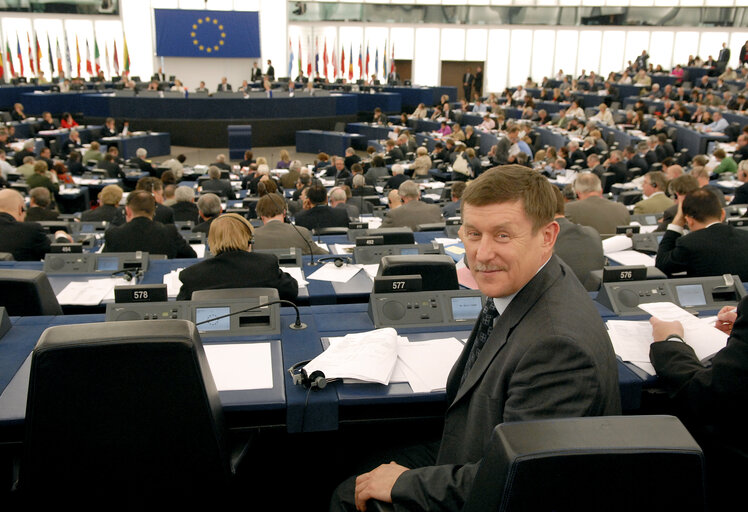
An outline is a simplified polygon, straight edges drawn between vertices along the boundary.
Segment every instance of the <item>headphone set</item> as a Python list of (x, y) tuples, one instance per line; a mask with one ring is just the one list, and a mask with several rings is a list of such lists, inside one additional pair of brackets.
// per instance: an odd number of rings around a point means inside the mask
[(113, 272), (110, 274), (113, 276), (121, 275), (124, 280), (128, 282), (132, 281), (134, 278), (138, 279), (142, 278), (144, 274), (142, 268), (139, 268), (135, 270), (129, 269), (124, 269)]
[(301, 385), (305, 388), (311, 390), (320, 390), (325, 388), (328, 383), (338, 379), (327, 379), (322, 371), (317, 370), (308, 375), (306, 371), (303, 367), (312, 360), (306, 360), (296, 363), (287, 370), (293, 381), (293, 385)]
[(351, 264), (352, 262), (351, 258), (348, 256), (334, 255), (336, 256), (331, 256), (321, 257), (316, 260), (320, 263), (332, 261), (335, 266), (339, 268), (346, 264)]

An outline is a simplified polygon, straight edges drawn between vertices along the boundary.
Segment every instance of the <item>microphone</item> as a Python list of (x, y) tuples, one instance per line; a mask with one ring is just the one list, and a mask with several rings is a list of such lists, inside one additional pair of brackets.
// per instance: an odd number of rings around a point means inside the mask
[(300, 313), (298, 307), (293, 302), (285, 300), (274, 300), (238, 311), (204, 320), (195, 324), (197, 326), (215, 321), (262, 308), (274, 304), (286, 304), (291, 306), (294, 308), (296, 315), (296, 319), (294, 323), (290, 325), (290, 329), (299, 330), (305, 329), (308, 326), (300, 321)]
[(137, 279), (143, 278), (143, 273), (142, 268), (139, 268), (134, 271), (130, 269), (123, 269), (115, 271), (110, 273), (110, 276), (114, 277), (122, 274), (122, 278), (129, 282), (135, 278), (137, 282)]

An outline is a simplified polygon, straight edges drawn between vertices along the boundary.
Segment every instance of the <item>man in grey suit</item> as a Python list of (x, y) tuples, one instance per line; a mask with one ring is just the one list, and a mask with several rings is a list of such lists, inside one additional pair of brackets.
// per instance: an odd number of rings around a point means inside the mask
[(557, 201), (555, 219), (559, 225), (560, 229), (554, 248), (554, 254), (563, 260), (573, 271), (587, 291), (597, 291), (600, 285), (599, 279), (592, 277), (591, 270), (602, 270), (605, 263), (605, 259), (600, 235), (594, 228), (573, 223), (564, 217), (565, 203), (563, 195), (558, 188), (554, 186)]
[(565, 208), (566, 218), (573, 223), (591, 227), (601, 234), (615, 234), (617, 225), (629, 225), (630, 215), (626, 207), (621, 203), (611, 201), (602, 197), (603, 192), (600, 178), (592, 173), (579, 173), (573, 185), (578, 200), (567, 204)]
[[(442, 438), (437, 452), (424, 446), (420, 447), (420, 464), (407, 466), (416, 458), (408, 456), (410, 450), (403, 451), (403, 457), (356, 477), (354, 492), (350, 480), (338, 487), (331, 509), (349, 509), (353, 505), (364, 511), (370, 498), (393, 503), (402, 510), (459, 510), (463, 505), (494, 427), (500, 423), (545, 418), (620, 414), (616, 358), (604, 326), (595, 307), (569, 267), (552, 254), (559, 228), (554, 219), (556, 200), (550, 183), (540, 174), (519, 166), (504, 166), (487, 171), (468, 186), (463, 197), (461, 236), (470, 270), (486, 300), (483, 310), (447, 381), (447, 408)], [(423, 465), (429, 453), (433, 462)]]
[(437, 205), (424, 203), (420, 199), (420, 190), (418, 185), (411, 180), (407, 180), (398, 187), (398, 192), (402, 201), (402, 206), (393, 210), (389, 210), (384, 217), (381, 227), (409, 227), (414, 230), (420, 224), (443, 222), (440, 208)]
[(285, 249), (293, 247), (300, 248), (303, 254), (310, 255), (310, 249), (315, 256), (329, 253), (314, 243), (310, 231), (302, 226), (294, 226), (285, 222), (284, 218), (286, 213), (284, 200), (279, 195), (270, 193), (260, 198), (256, 206), (256, 212), (263, 222), (263, 226), (254, 229), (253, 249), (257, 250), (270, 249)]

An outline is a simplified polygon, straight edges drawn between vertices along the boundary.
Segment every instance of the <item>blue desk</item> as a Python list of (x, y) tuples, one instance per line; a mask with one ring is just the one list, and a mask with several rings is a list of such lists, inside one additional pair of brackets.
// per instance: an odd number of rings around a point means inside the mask
[(171, 137), (169, 133), (150, 133), (141, 135), (133, 135), (125, 137), (109, 137), (101, 139), (102, 146), (108, 146), (112, 144), (116, 144), (122, 157), (126, 159), (134, 158), (138, 148), (145, 148), (148, 153), (148, 157), (167, 155), (171, 154)]
[(316, 154), (322, 152), (332, 155), (344, 156), (346, 148), (351, 147), (361, 149), (365, 149), (366, 139), (364, 135), (356, 134), (315, 130), (304, 130), (296, 132), (296, 151), (304, 153), (312, 153)]
[(354, 123), (348, 123), (346, 126), (346, 132), (351, 133), (359, 134), (365, 137), (366, 140), (373, 139), (380, 140), (388, 138), (388, 135), (391, 130), (387, 127), (384, 126), (361, 122)]

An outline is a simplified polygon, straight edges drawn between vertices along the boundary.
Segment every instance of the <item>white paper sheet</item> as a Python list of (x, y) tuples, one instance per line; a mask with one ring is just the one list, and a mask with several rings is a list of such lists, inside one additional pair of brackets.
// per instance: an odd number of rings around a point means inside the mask
[(204, 244), (191, 244), (191, 246), (196, 253), (198, 258), (204, 258), (205, 256), (206, 245)]
[(205, 344), (204, 348), (216, 386), (219, 391), (238, 390), (268, 389), (273, 387), (271, 343), (249, 343), (247, 344)]
[(603, 249), (604, 253), (606, 256), (610, 253), (618, 252), (627, 250), (632, 248), (632, 239), (624, 235), (617, 235), (606, 239), (602, 241)]
[(129, 282), (122, 278), (100, 278), (83, 281), (75, 281), (71, 282), (61, 291), (57, 295), (57, 299), (60, 304), (65, 305), (95, 306), (106, 300), (114, 301), (114, 286), (136, 284), (133, 282)]
[(348, 282), (352, 278), (362, 269), (362, 265), (350, 264), (344, 264), (340, 267), (336, 267), (334, 263), (327, 263), (306, 278), (309, 280), (317, 280), (333, 282)]
[[(462, 343), (455, 338), (448, 338), (418, 342), (412, 342), (406, 345), (398, 345), (398, 360), (407, 368), (406, 373), (413, 373), (417, 377), (409, 381), (414, 392), (431, 392), (446, 389), (446, 384), (449, 373), (464, 347)], [(423, 388), (417, 389), (422, 384)]]
[(182, 284), (179, 278), (179, 274), (184, 268), (179, 268), (168, 273), (163, 276), (162, 282), (167, 285), (167, 295), (170, 299), (176, 297), (179, 293)]
[(625, 251), (606, 253), (606, 256), (610, 259), (623, 265), (644, 265), (650, 267), (655, 267), (655, 257), (632, 250), (625, 250)]
[(353, 253), (353, 249), (355, 248), (355, 244), (336, 244), (338, 243), (332, 245), (332, 253), (342, 255), (349, 255)]
[(280, 266), (281, 271), (285, 272), (289, 274), (296, 280), (299, 287), (303, 287), (309, 285), (305, 278), (302, 269), (298, 267), (288, 267)]

